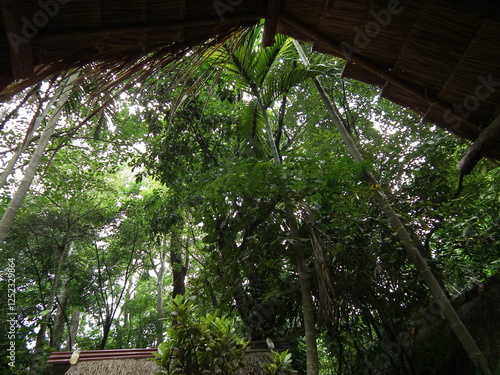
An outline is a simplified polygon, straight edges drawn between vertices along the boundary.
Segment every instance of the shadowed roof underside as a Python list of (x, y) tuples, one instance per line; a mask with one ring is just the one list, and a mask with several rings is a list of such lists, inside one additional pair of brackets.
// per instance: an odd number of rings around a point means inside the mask
[(421, 0), (312, 0), (308, 1), (290, 0), (220, 0), (212, 1), (136, 0), (121, 1), (113, 0), (2, 0), (0, 26), (5, 32), (0, 38), (0, 100), (17, 89), (11, 85), (17, 80), (19, 88), (66, 69), (98, 62), (124, 69), (132, 62), (151, 53), (173, 54), (199, 44), (225, 37), (243, 27), (254, 25), (262, 18), (266, 19), (264, 44), (270, 44), (276, 31), (314, 44), (315, 50), (347, 59), (344, 76), (380, 86), (384, 97), (421, 114), (423, 122), (431, 122), (450, 131), (465, 140), (475, 141), (461, 167), (466, 173), (483, 155), (500, 161), (500, 120), (499, 116), (500, 93), (500, 5), (494, 0)]

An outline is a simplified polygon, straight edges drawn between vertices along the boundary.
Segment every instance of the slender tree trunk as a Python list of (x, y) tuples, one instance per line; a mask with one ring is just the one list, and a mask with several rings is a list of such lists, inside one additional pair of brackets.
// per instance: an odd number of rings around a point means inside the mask
[(72, 311), (71, 318), (71, 323), (69, 329), (69, 333), (68, 342), (66, 350), (70, 351), (74, 349), (75, 348), (77, 333), (79, 325), (80, 317), (80, 313), (78, 309), (74, 308)]
[[(490, 374), (486, 358), (479, 348), (460, 318), (451, 304), (443, 290), (415, 245), (409, 233), (404, 226), (385, 194), (380, 187), (376, 179), (370, 171), (364, 170), (365, 177), (370, 186), (374, 188), (377, 200), (384, 211), (392, 230), (394, 230), (406, 251), (427, 285), (435, 299), (443, 310), (443, 313), (451, 327), (472, 361), (475, 365), (480, 367), (485, 374)], [(317, 78), (312, 79), (331, 117), (354, 160), (359, 163), (363, 162), (363, 158), (343, 123), (338, 110), (328, 97), (323, 87)], [(300, 45), (297, 41), (293, 41), (305, 66), (309, 66), (309, 62)]]
[[(316, 328), (310, 276), (307, 267), (306, 259), (303, 248), (299, 231), (294, 205), (288, 190), (285, 195), (285, 206), (287, 218), (291, 233), (294, 256), (299, 277), (302, 301), (302, 309), (304, 321), (304, 327), (306, 342), (307, 375), (317, 375), (319, 371), (319, 364), (317, 346)], [(266, 109), (262, 104), (259, 95), (255, 95), (257, 96), (264, 120), (268, 141), (273, 157), (275, 165), (281, 165), (281, 159), (274, 139), (273, 134), (268, 118)]]
[[(98, 349), (104, 350), (108, 339), (111, 328), (115, 320), (115, 315), (120, 307), (121, 302), (126, 292), (130, 278), (134, 271), (134, 261), (137, 248), (137, 232), (135, 232), (135, 236), (133, 242), (127, 266), (126, 265), (125, 274), (122, 283), (121, 290), (117, 296), (111, 291), (111, 301), (108, 301), (108, 295), (104, 291), (105, 282), (103, 283), (101, 264), (102, 263), (106, 269), (108, 266), (107, 266), (103, 256), (99, 258), (99, 250), (97, 244), (94, 243), (95, 250), (98, 267), (98, 284), (100, 288), (100, 295), (102, 299), (102, 303), (105, 308), (104, 318), (101, 312), (101, 319), (103, 326), (103, 334), (101, 342)], [(108, 268), (106, 274), (109, 274), (110, 269)]]
[(52, 347), (57, 351), (61, 349), (60, 348), (64, 331), (64, 326), (66, 319), (66, 310), (67, 304), (69, 297), (69, 288), (70, 284), (69, 282), (69, 278), (65, 277), (62, 283), (62, 290), (58, 299), (58, 303), (57, 312), (55, 317), (54, 322), (51, 328), (52, 333), (52, 337), (50, 345)]
[(107, 315), (106, 313), (105, 319), (103, 322), (103, 335), (100, 344), (98, 348), (100, 350), (104, 350), (109, 336), (110, 331), (113, 321), (111, 314), (112, 313), (108, 313)]
[(0, 176), (0, 189), (6, 184), (8, 176), (11, 174), (17, 161), (21, 155), (27, 147), (35, 132), (46, 118), (49, 113), (52, 109), (55, 102), (59, 99), (60, 95), (53, 95), (49, 102), (46, 106), (42, 113), (39, 113), (42, 105), (41, 102), (36, 112), (33, 119), (26, 132), (25, 136), (23, 140), (16, 148), (13, 155), (9, 161), (6, 167), (2, 172)]
[(306, 343), (307, 375), (317, 375), (319, 370), (319, 363), (317, 349), (317, 343), (315, 317), (312, 296), (312, 291), (310, 275), (307, 269), (307, 265), (296, 218), (292, 201), (287, 196), (285, 204), (287, 215), (292, 236), (295, 260), (298, 273), (301, 291), (305, 335)]
[(157, 333), (157, 345), (163, 342), (164, 321), (163, 298), (163, 294), (164, 276), (166, 271), (165, 262), (165, 251), (166, 253), (165, 244), (166, 246), (164, 238), (160, 246), (164, 247), (160, 250), (160, 263), (158, 271), (156, 272), (157, 278), (157, 321), (156, 325)]
[(182, 256), (182, 251), (183, 249), (181, 236), (179, 234), (182, 228), (174, 228), (172, 231), (172, 235), (170, 245), (170, 261), (172, 270), (173, 282), (173, 295), (174, 299), (177, 295), (181, 295), (185, 294), (185, 281), (187, 270), (186, 263)]
[(157, 346), (163, 342), (164, 326), (164, 320), (163, 297), (163, 286), (164, 274), (165, 270), (162, 264), (157, 281), (157, 322), (156, 326), (157, 334)]
[(55, 300), (56, 292), (58, 287), (62, 266), (63, 261), (65, 257), (66, 251), (67, 246), (63, 245), (59, 250), (59, 258), (50, 293), (46, 308), (45, 314), (42, 318), (39, 329), (32, 359), (28, 375), (36, 375), (39, 367), (43, 351), (44, 346), (46, 341), (46, 332), (49, 321), (51, 315), (50, 313), (54, 304)]
[[(123, 318), (123, 326), (120, 328), (118, 322), (116, 324), (117, 327), (116, 332), (116, 346), (119, 348), (123, 348), (127, 346), (130, 335), (128, 335), (129, 322), (129, 318), (130, 314), (129, 309), (127, 302), (131, 299), (131, 296), (133, 285), (134, 284), (130, 283), (126, 290), (124, 298), (125, 303), (123, 305), (121, 309), (121, 314), (120, 314)], [(119, 317), (118, 321), (120, 321)], [(127, 342), (124, 341), (127, 340)], [(126, 333), (126, 338), (125, 336)]]
[[(128, 334), (127, 335), (126, 337), (127, 343), (130, 339), (129, 329), (130, 323), (130, 313), (128, 305), (125, 305), (124, 307), (123, 318), (123, 331)], [(124, 341), (123, 335), (122, 334), (121, 342), (123, 345)], [(120, 347), (125, 347), (122, 345), (120, 345)]]
[(65, 84), (62, 84), (61, 93), (50, 118), (41, 136), (38, 144), (18, 188), (5, 212), (0, 222), (0, 243), (4, 242), (13, 223), (17, 213), (34, 178), (37, 169), (40, 163), (51, 136), (57, 124), (60, 117), (62, 108), (68, 99), (74, 86), (73, 84), (77, 77), (76, 75), (72, 75), (68, 79)]

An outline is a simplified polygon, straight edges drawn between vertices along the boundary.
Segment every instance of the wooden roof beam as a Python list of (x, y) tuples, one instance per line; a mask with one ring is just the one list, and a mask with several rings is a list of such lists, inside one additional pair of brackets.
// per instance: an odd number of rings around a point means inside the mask
[[(361, 55), (355, 52), (355, 47), (343, 42), (339, 42), (330, 39), (325, 35), (315, 31), (309, 26), (286, 13), (282, 12), (280, 19), (291, 27), (301, 32), (312, 41), (329, 47), (330, 52), (337, 56), (345, 59), (346, 61), (355, 63), (377, 76), (386, 81), (386, 83), (397, 87), (418, 99), (425, 101), (431, 109), (439, 110), (441, 113), (454, 112), (454, 108), (450, 105), (440, 99), (430, 96), (423, 87), (416, 86), (411, 83), (400, 78), (390, 71), (382, 69), (372, 62)], [(477, 124), (471, 120), (457, 114), (453, 114), (460, 118), (461, 123), (476, 129)], [(441, 126), (447, 129), (453, 131), (452, 127)]]
[(457, 167), (462, 174), (470, 174), (473, 169), (483, 157), (487, 151), (493, 147), (496, 143), (500, 141), (500, 113), (494, 119), (481, 133), (464, 155), (457, 165)]
[(51, 30), (41, 30), (37, 36), (37, 41), (44, 43), (56, 39), (60, 40), (61, 38), (68, 39), (85, 36), (86, 37), (100, 37), (108, 35), (118, 35), (122, 33), (135, 32), (178, 32), (179, 29), (202, 27), (206, 28), (211, 26), (215, 29), (225, 25), (239, 25), (242, 23), (255, 23), (262, 19), (262, 14), (249, 14), (247, 15), (238, 15), (225, 17), (224, 24), (221, 24), (220, 20), (215, 18), (176, 20), (167, 20), (160, 23), (136, 24), (131, 24), (112, 26), (106, 26), (79, 28), (68, 30), (63, 32)]
[(282, 2), (282, 0), (269, 0), (266, 12), (262, 43), (263, 47), (269, 47), (273, 45), (275, 41), (275, 37), (277, 30)]
[(9, 43), (11, 66), (12, 73), (15, 79), (20, 79), (27, 78), (33, 75), (34, 64), (30, 40), (30, 35), (26, 35), (26, 26), (23, 27), (24, 8), (23, 0), (0, 0), (1, 9), (4, 27)]

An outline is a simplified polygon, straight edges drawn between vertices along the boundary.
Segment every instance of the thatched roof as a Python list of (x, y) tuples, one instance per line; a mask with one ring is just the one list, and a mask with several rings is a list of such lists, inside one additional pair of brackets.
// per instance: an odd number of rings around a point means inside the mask
[[(70, 366), (69, 363), (73, 352), (68, 351), (62, 352), (54, 352), (49, 356), (48, 363), (53, 365), (52, 375), (153, 375), (157, 373), (158, 368), (154, 361), (151, 360), (157, 349), (113, 349), (111, 350), (97, 350), (81, 351), (78, 355), (78, 362)], [(265, 341), (253, 341), (245, 356), (245, 367), (238, 371), (238, 375), (264, 375), (261, 364), (264, 363), (269, 363), (271, 359), (270, 352)], [(273, 340), (277, 350), (281, 351), (292, 348), (287, 340), (283, 339)], [(284, 375), (291, 375), (296, 373), (290, 371)]]
[[(76, 364), (71, 366), (65, 375), (155, 375), (159, 370), (156, 364), (150, 359), (145, 358), (141, 359), (126, 358), (124, 359), (110, 359), (87, 361), (81, 361)], [(237, 372), (238, 375), (265, 375), (261, 368), (261, 364), (269, 361), (269, 353), (259, 352), (261, 353), (249, 353), (245, 358), (245, 367)], [(283, 375), (294, 374), (294, 372), (288, 372)]]
[(151, 359), (134, 359), (131, 358), (127, 359), (109, 359), (105, 360), (83, 361), (71, 366), (65, 375), (147, 375), (153, 375), (157, 373), (158, 369), (156, 364)]
[[(431, 315), (416, 325), (415, 342), (412, 361), (415, 365), (415, 374), (424, 374), (431, 373), (437, 375), (455, 374), (460, 375), (476, 374), (475, 369), (464, 350), (446, 322), (439, 316)], [(458, 314), (490, 363), (497, 364), (500, 357), (500, 274), (489, 278), (463, 293), (452, 301)]]
[(150, 359), (154, 357), (153, 353), (157, 352), (157, 349), (113, 349), (109, 350), (90, 350), (77, 353), (77, 362), (70, 366), (70, 359), (74, 353), (70, 351), (56, 352), (51, 353), (47, 362), (53, 365), (52, 375), (62, 375), (66, 374), (73, 375), (81, 374), (100, 375), (116, 375), (155, 374), (157, 369), (156, 364)]
[[(151, 52), (161, 55), (181, 51), (188, 47), (226, 36), (241, 27), (257, 23), (259, 19), (266, 18), (265, 44), (270, 44), (276, 31), (314, 44), (316, 49), (349, 60), (343, 75), (383, 87), (382, 96), (422, 114), (422, 120), (437, 124), (465, 140), (477, 142), (461, 169), (466, 173), (484, 155), (500, 161), (500, 120), (499, 115), (500, 93), (500, 6), (495, 1), (449, 0), (309, 0), (212, 1), (136, 0), (123, 1), (111, 0), (3, 0), (0, 26), (6, 33), (0, 40), (0, 98), (8, 92), (7, 86), (16, 79), (31, 78), (26, 84), (61, 70), (95, 61), (124, 66)], [(53, 5), (40, 8), (40, 3)]]

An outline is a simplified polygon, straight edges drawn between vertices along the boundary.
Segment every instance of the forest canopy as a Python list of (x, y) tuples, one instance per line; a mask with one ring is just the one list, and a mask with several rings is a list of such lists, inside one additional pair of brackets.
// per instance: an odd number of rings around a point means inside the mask
[[(100, 83), (112, 80), (115, 72), (76, 71), (52, 78), (22, 92), (0, 108), (2, 171), (1, 179), (1, 297), (2, 354), (15, 347), (15, 367), (7, 355), (0, 358), (0, 369), (17, 374), (50, 374), (46, 361), (51, 351), (158, 347), (172, 337), (172, 326), (178, 323), (171, 304), (180, 295), (197, 302), (197, 320), (227, 318), (244, 340), (288, 339), (294, 368), (300, 374), (442, 374), (461, 346), (450, 331), (445, 339), (424, 347), (419, 340), (441, 315), (441, 300), (456, 300), (467, 290), (476, 290), (500, 273), (500, 171), (496, 163), (483, 159), (473, 173), (463, 177), (454, 166), (467, 147), (459, 139), (431, 124), (423, 124), (417, 115), (383, 99), (378, 88), (341, 77), (344, 61), (312, 52), (310, 47), (278, 34), (274, 46), (261, 48), (262, 29), (256, 28), (211, 50), (190, 54), (141, 81), (125, 80), (109, 91), (100, 90)], [(489, 341), (475, 333), (480, 352), (465, 351), (455, 366), (470, 369), (467, 353), (480, 366), (483, 357), (493, 369), (498, 363), (500, 341), (497, 303), (476, 319), (485, 321)], [(9, 273), (15, 276), (15, 305), (8, 291)], [(346, 134), (360, 152), (357, 160), (345, 143)], [(435, 280), (437, 286), (429, 288), (421, 267)], [(303, 48), (307, 61), (297, 52)], [(395, 229), (394, 220), (403, 223)]]

